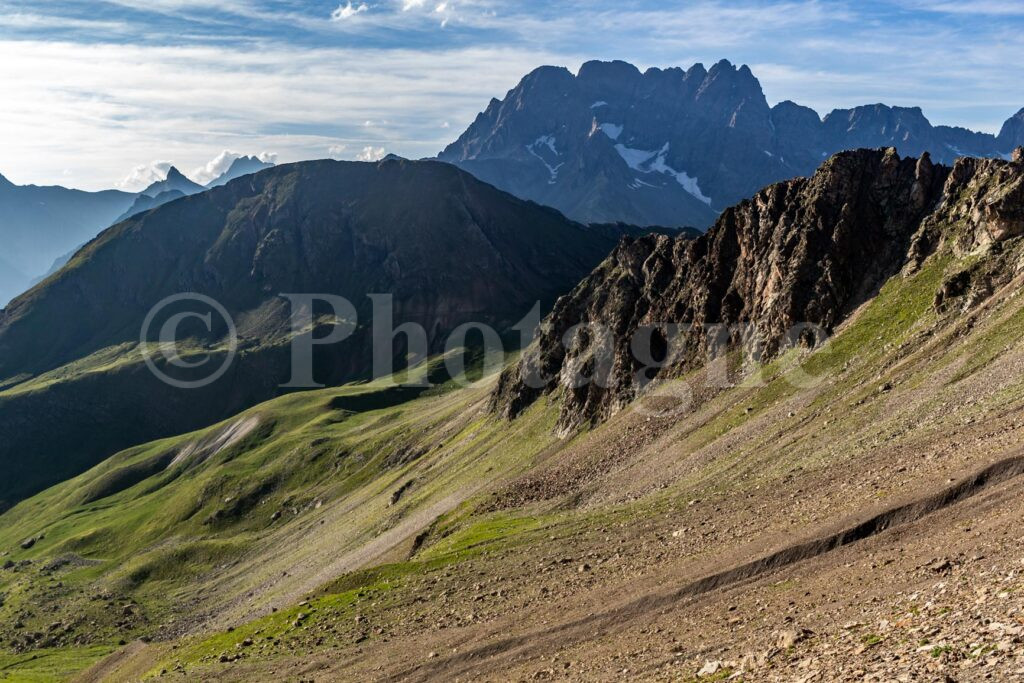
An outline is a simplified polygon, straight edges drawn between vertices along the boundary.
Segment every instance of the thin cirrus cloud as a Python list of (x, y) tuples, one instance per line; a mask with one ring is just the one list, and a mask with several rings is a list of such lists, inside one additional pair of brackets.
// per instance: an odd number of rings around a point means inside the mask
[[(467, 48), (433, 56), (430, 70), (421, 70), (422, 53), (411, 50), (290, 49), (286, 47), (250, 52), (216, 46), (152, 47), (0, 40), (0, 62), (20, 66), (0, 71), (0, 92), (19, 92), (0, 109), (0, 149), (5, 150), (2, 173), (16, 183), (50, 183), (67, 167), (69, 184), (93, 190), (117, 185), (137, 189), (152, 177), (135, 168), (153, 159), (170, 160), (183, 171), (206, 165), (216, 150), (229, 149), (249, 153), (272, 148), (284, 162), (346, 153), (348, 159), (384, 148), (411, 157), (433, 156), (450, 141), (451, 134), (436, 123), (451, 118), (468, 124), (489, 96), (499, 95), (533, 65), (536, 53), (485, 48)], [(126, 170), (134, 170), (130, 180), (125, 179)]]
[(391, 152), (410, 157), (433, 156), (463, 130), (492, 97), (500, 97), (527, 72), (542, 64), (564, 65), (574, 70), (586, 59), (626, 59), (643, 68), (715, 63), (721, 58), (752, 65), (771, 103), (789, 98), (827, 113), (831, 108), (878, 102), (922, 106), (934, 123), (956, 124), (992, 131), (1024, 104), (1016, 71), (1005, 66), (1024, 62), (1024, 7), (1018, 2), (991, 0), (960, 4), (947, 0), (752, 0), (667, 3), (656, 0), (571, 0), (564, 2), (477, 0), (55, 0), (0, 0), (0, 150), (0, 172), (16, 182), (60, 182), (90, 189), (110, 188), (156, 158), (202, 174), (223, 149), (248, 154), (270, 149), (284, 161), (325, 157), (352, 159)]

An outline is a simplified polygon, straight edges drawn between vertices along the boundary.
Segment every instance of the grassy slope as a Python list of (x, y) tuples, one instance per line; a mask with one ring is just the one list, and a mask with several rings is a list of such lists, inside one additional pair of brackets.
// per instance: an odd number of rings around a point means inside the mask
[[(62, 621), (60, 644), (70, 646), (51, 655), (69, 670), (85, 666), (121, 641), (140, 636), (177, 634), (176, 625), (199, 630), (151, 669), (217, 670), (221, 657), (276, 660), (304, 648), (343, 647), (379, 635), (360, 624), (368, 613), (375, 623), (413, 610), (425, 580), (495, 554), (528, 553), (540, 545), (592, 533), (601, 526), (653, 518), (689, 498), (688, 489), (711, 482), (727, 488), (738, 467), (758, 467), (754, 453), (768, 437), (750, 437), (731, 454), (637, 502), (575, 508), (570, 500), (502, 512), (486, 512), (490, 494), (505, 478), (546, 465), (558, 451), (615, 437), (616, 424), (607, 425), (566, 444), (551, 436), (557, 408), (541, 401), (522, 420), (506, 425), (482, 413), (488, 384), (405, 399), (381, 382), (289, 396), (259, 406), (222, 425), (127, 451), (74, 480), (48, 490), (5, 514), (0, 529), (0, 547), (14, 563), (31, 558), (33, 564), (0, 573), (0, 623), (24, 622), (24, 628), (2, 633), (5, 644), (29, 630), (47, 634), (51, 622)], [(824, 378), (824, 386), (812, 393), (810, 408), (823, 415), (851, 407), (839, 422), (845, 433), (863, 432), (868, 439), (879, 410), (869, 401), (885, 372), (898, 370), (902, 383), (924, 382), (945, 361), (941, 355), (928, 365), (900, 361), (905, 349), (918, 345), (940, 321), (930, 303), (942, 278), (965, 264), (946, 254), (933, 258), (915, 276), (892, 280), (827, 347), (800, 359), (805, 369)], [(764, 385), (730, 390), (701, 408), (706, 419), (674, 437), (673, 449), (693, 454), (716, 443), (797, 393), (784, 379), (787, 357), (766, 368)], [(1024, 316), (1012, 300), (999, 320), (978, 333), (971, 363), (960, 372), (978, 369), (1014, 338)], [(157, 459), (195, 443), (203, 445), (251, 417), (257, 425), (235, 444), (183, 462), (144, 479), (133, 475)], [(769, 483), (796, 467), (818, 467), (824, 459), (850, 456), (809, 443), (796, 445), (764, 466), (757, 478)], [(0, 661), (4, 672), (58, 678), (57, 667), (10, 654)], [(72, 562), (53, 572), (41, 571), (41, 565), (56, 556)], [(44, 535), (30, 550), (17, 549), (21, 539)], [(412, 480), (393, 506), (394, 493)], [(364, 551), (385, 536), (389, 543)], [(196, 615), (198, 605), (212, 613)]]
[[(671, 487), (631, 503), (564, 509), (565, 501), (506, 512), (482, 513), (468, 509), (438, 521), (423, 549), (404, 562), (387, 564), (345, 575), (294, 607), (248, 623), (237, 630), (191, 639), (151, 672), (176, 666), (233, 680), (253, 670), (245, 668), (232, 676), (221, 662), (223, 658), (284, 663), (290, 661), (294, 652), (314, 652), (324, 648), (349, 648), (377, 637), (359, 624), (365, 619), (388, 630), (414, 615), (424, 588), (458, 564), (471, 569), (474, 560), (491, 555), (544, 555), (540, 548), (560, 538), (589, 535), (614, 523), (636, 525), (685, 507), (691, 491), (721, 488), (738, 495), (740, 487), (770, 485), (796, 470), (818, 468), (852, 456), (851, 450), (823, 448), (820, 439), (809, 440), (782, 454), (762, 437), (755, 436), (742, 448), (701, 468), (695, 477), (678, 479)], [(879, 394), (879, 384), (890, 374), (909, 384), (920, 383), (959, 356), (937, 356), (934, 363), (901, 363), (901, 359), (945, 324), (930, 306), (941, 280), (969, 263), (944, 252), (928, 261), (920, 271), (907, 278), (895, 277), (826, 347), (798, 359), (804, 371), (820, 377), (823, 384), (812, 395), (808, 408), (829, 415), (847, 409), (842, 418), (823, 421), (844, 432), (840, 441), (850, 446), (849, 434), (862, 433), (865, 440), (874, 439), (881, 406), (871, 405), (870, 398)], [(764, 383), (727, 392), (702, 408), (711, 418), (676, 439), (672, 446), (683, 453), (696, 453), (800, 393), (785, 377), (795, 359), (789, 355), (764, 368)], [(985, 367), (977, 358), (992, 359), (1020, 327), (1024, 312), (1017, 301), (1001, 305), (994, 322), (972, 340), (970, 357), (962, 373)], [(736, 469), (745, 458), (753, 460), (752, 468), (763, 467), (752, 480), (738, 484)], [(582, 437), (584, 444), (603, 441), (618, 426), (610, 423)], [(757, 447), (771, 453), (773, 460), (766, 463), (750, 457)], [(1019, 403), (1019, 392), (1009, 390)]]
[[(496, 424), (479, 415), (479, 403), (488, 391), (487, 385), (455, 390), (443, 385), (414, 400), (383, 381), (287, 396), (259, 406), (230, 421), (207, 430), (130, 449), (82, 475), (28, 500), (5, 514), (0, 529), (0, 548), (15, 567), (0, 573), (0, 624), (22, 623), (20, 628), (2, 629), (5, 643), (33, 632), (43, 634), (36, 644), (56, 633), (60, 644), (87, 643), (109, 648), (124, 639), (157, 632), (161, 626), (189, 616), (175, 611), (208, 591), (243, 585), (278, 568), (273, 557), (281, 546), (288, 549), (279, 560), (288, 567), (301, 555), (292, 544), (313, 525), (318, 534), (332, 534), (331, 556), (347, 547), (356, 548), (418, 510), (450, 497), (449, 493), (525, 467), (533, 454), (552, 441), (553, 416), (539, 409), (531, 420), (513, 426)], [(173, 457), (191, 444), (200, 444), (191, 457), (146, 478), (153, 462)], [(222, 447), (215, 439), (234, 425), (249, 425), (252, 417), (256, 425), (238, 441)], [(414, 479), (396, 505), (389, 505), (396, 488)], [(18, 547), (25, 538), (40, 538), (30, 550)], [(46, 564), (59, 557), (68, 563), (51, 571)], [(4, 663), (11, 668), (26, 658), (14, 657)], [(132, 615), (124, 620), (122, 607), (132, 604)], [(304, 590), (302, 584), (281, 590)]]

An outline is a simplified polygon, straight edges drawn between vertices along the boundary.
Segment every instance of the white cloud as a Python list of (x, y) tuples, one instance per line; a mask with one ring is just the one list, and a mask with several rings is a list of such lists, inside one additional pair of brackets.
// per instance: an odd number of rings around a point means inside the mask
[[(236, 159), (246, 155), (237, 153), (229, 150), (224, 150), (207, 163), (194, 169), (188, 176), (193, 180), (201, 184), (207, 184), (225, 173)], [(254, 156), (262, 162), (276, 164), (277, 153), (262, 152)]]
[(368, 6), (365, 2), (355, 6), (350, 0), (345, 6), (340, 5), (331, 13), (331, 21), (344, 21), (369, 10)]
[(378, 161), (387, 155), (385, 147), (380, 147), (366, 146), (363, 150), (356, 155), (355, 159), (358, 161), (369, 162)]
[(336, 144), (328, 147), (328, 152), (330, 157), (337, 159), (343, 158), (343, 156), (348, 146), (344, 144)]
[[(210, 21), (209, 9), (217, 9), (217, 41), (209, 41), (209, 30), (155, 41), (144, 26), (132, 26), (134, 43), (119, 32), (107, 43), (40, 41), (34, 26), (73, 21), (2, 13), (0, 33), (0, 94), (0, 173), (20, 183), (50, 184), (69, 168), (66, 184), (98, 190), (124, 181), (124, 171), (144, 159), (174, 158), (181, 168), (205, 167), (218, 150), (277, 149), (284, 161), (321, 157), (334, 146), (344, 146), (349, 159), (369, 145), (412, 158), (435, 155), (473, 120), (491, 97), (502, 97), (527, 72), (542, 64), (565, 65), (574, 70), (587, 58), (625, 58), (642, 68), (710, 64), (723, 57), (750, 64), (772, 102), (790, 98), (826, 113), (830, 108), (880, 101), (921, 106), (932, 121), (993, 130), (1022, 106), (1018, 72), (1005, 66), (1024, 60), (1024, 41), (1018, 28), (1003, 17), (1022, 5), (1017, 0), (981, 0), (961, 6), (984, 9), (988, 18), (965, 14), (962, 21), (940, 12), (914, 11), (914, 22), (884, 22), (856, 3), (818, 0), (694, 1), (685, 3), (619, 2), (570, 3), (570, 7), (480, 0), (334, 0), (313, 11), (310, 3), (239, 0), (106, 0), (177, 18), (193, 12)], [(953, 0), (898, 0), (904, 8), (956, 11)], [(325, 7), (350, 7), (358, 19), (330, 21)], [(297, 26), (310, 41), (273, 28)], [(448, 33), (425, 31), (448, 19)]]
[(120, 189), (133, 192), (139, 191), (144, 189), (153, 183), (166, 179), (169, 170), (173, 164), (168, 161), (154, 161), (149, 163), (136, 166), (120, 181), (115, 184)]
[(189, 177), (201, 184), (206, 184), (218, 177), (228, 170), (233, 161), (243, 155), (228, 150), (224, 150), (213, 159), (204, 165), (193, 170)]
[(180, 169), (204, 168), (219, 151), (275, 150), (284, 162), (322, 157), (331, 145), (347, 145), (348, 159), (367, 146), (382, 147), (410, 158), (432, 156), (451, 142), (452, 135), (432, 122), (448, 120), (456, 131), (468, 126), (492, 96), (501, 96), (540, 61), (564, 64), (564, 57), (531, 50), (503, 48), (463, 48), (435, 52), (428, 61), (420, 51), (411, 49), (328, 48), (294, 49), (271, 45), (259, 50), (213, 46), (176, 47), (0, 40), (0, 63), (17, 64), (17, 68), (0, 69), (0, 93), (18, 93), (0, 105), (0, 173), (18, 183), (52, 184), (66, 168), (73, 172), (61, 184), (95, 190), (119, 186), (140, 190), (145, 181), (138, 172), (125, 179), (125, 170), (145, 159), (172, 159)]

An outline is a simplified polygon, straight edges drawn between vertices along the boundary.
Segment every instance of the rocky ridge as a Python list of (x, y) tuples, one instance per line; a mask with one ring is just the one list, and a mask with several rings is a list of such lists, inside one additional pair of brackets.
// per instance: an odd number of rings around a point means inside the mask
[[(513, 418), (542, 395), (563, 392), (559, 427), (565, 431), (605, 419), (635, 399), (649, 380), (675, 377), (703, 365), (712, 353), (740, 349), (762, 361), (791, 346), (817, 344), (821, 337), (800, 326), (808, 323), (829, 334), (890, 277), (915, 268), (947, 240), (962, 254), (981, 249), (998, 256), (1001, 244), (1024, 233), (1024, 164), (1018, 161), (964, 158), (951, 168), (933, 164), (928, 156), (902, 159), (893, 149), (843, 152), (829, 160), (811, 177), (779, 183), (726, 211), (706, 235), (692, 242), (657, 236), (622, 240), (613, 254), (569, 295), (559, 300), (536, 341), (518, 364), (505, 371), (492, 399), (492, 409)], [(1014, 266), (999, 258), (985, 258), (943, 282), (934, 304), (949, 310), (973, 306), (1013, 274)], [(706, 325), (744, 325), (724, 333), (722, 348), (712, 349)], [(629, 344), (636, 337), (651, 356), (642, 365)], [(595, 324), (608, 331), (601, 340), (589, 326)], [(679, 334), (670, 334), (667, 324), (680, 326)], [(600, 381), (576, 381), (580, 377), (597, 377)]]

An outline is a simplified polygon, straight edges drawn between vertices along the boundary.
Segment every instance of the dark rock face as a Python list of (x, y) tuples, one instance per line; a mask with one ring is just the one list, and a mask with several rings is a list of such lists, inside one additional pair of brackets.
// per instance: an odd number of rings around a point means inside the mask
[(903, 156), (918, 156), (928, 151), (937, 163), (951, 164), (959, 156), (1007, 156), (1016, 145), (1024, 144), (1024, 111), (1006, 124), (1000, 137), (947, 126), (932, 126), (919, 108), (890, 107), (880, 104), (834, 111), (822, 120), (815, 111), (788, 101), (769, 108), (758, 80), (745, 65), (738, 68), (724, 60), (707, 70), (700, 63), (689, 69), (651, 69), (643, 73), (625, 62), (587, 62), (576, 76), (564, 68), (543, 67), (530, 74), (501, 101), (495, 99), (464, 134), (438, 156), (514, 194), (556, 207), (578, 221), (708, 227), (720, 212), (770, 183), (811, 173), (829, 156), (844, 149), (894, 147)]
[[(707, 234), (690, 242), (657, 235), (623, 240), (613, 254), (568, 296), (561, 299), (545, 322), (543, 333), (518, 364), (504, 373), (493, 397), (493, 409), (512, 418), (543, 394), (563, 390), (560, 427), (567, 431), (610, 415), (637, 397), (643, 368), (629, 342), (647, 326), (666, 323), (680, 325), (683, 332), (654, 376), (673, 377), (705, 364), (709, 354), (705, 325), (748, 324), (745, 332), (760, 339), (767, 357), (787, 346), (812, 341), (792, 333), (794, 326), (808, 322), (830, 332), (890, 277), (924, 258), (938, 241), (937, 226), (954, 222), (963, 227), (960, 247), (966, 251), (1024, 233), (1024, 165), (998, 160), (960, 159), (953, 168), (932, 164), (929, 158), (900, 158), (894, 149), (844, 152), (828, 160), (813, 176), (773, 185), (725, 212)], [(610, 331), (606, 357), (587, 331), (573, 333), (573, 327), (580, 324), (598, 324)], [(576, 372), (588, 377), (603, 366), (608, 380), (573, 385)], [(964, 293), (970, 284), (950, 282), (950, 296)], [(749, 340), (732, 338), (731, 349)], [(566, 348), (563, 339), (577, 340)]]
[[(10, 391), (0, 394), (0, 501), (10, 500), (82, 471), (104, 457), (130, 445), (208, 425), (278, 393), (289, 378), (290, 305), (281, 293), (323, 293), (345, 297), (356, 307), (362, 326), (345, 343), (317, 348), (315, 381), (329, 385), (368, 376), (371, 366), (370, 293), (392, 294), (394, 325), (415, 322), (427, 329), (430, 354), (442, 352), (448, 333), (464, 322), (484, 322), (503, 332), (541, 302), (546, 309), (612, 251), (616, 240), (610, 227), (591, 230), (554, 211), (504, 193), (445, 163), (392, 160), (374, 164), (322, 161), (280, 166), (162, 206), (108, 229), (74, 256), (68, 266), (0, 312), (0, 384)], [(243, 347), (229, 373), (208, 387), (186, 392), (162, 384), (138, 361), (52, 383), (39, 391), (19, 392), (16, 384), (96, 352), (135, 345), (148, 310), (166, 296), (195, 291), (219, 301), (235, 319)], [(196, 331), (198, 343), (217, 345), (223, 332)]]

